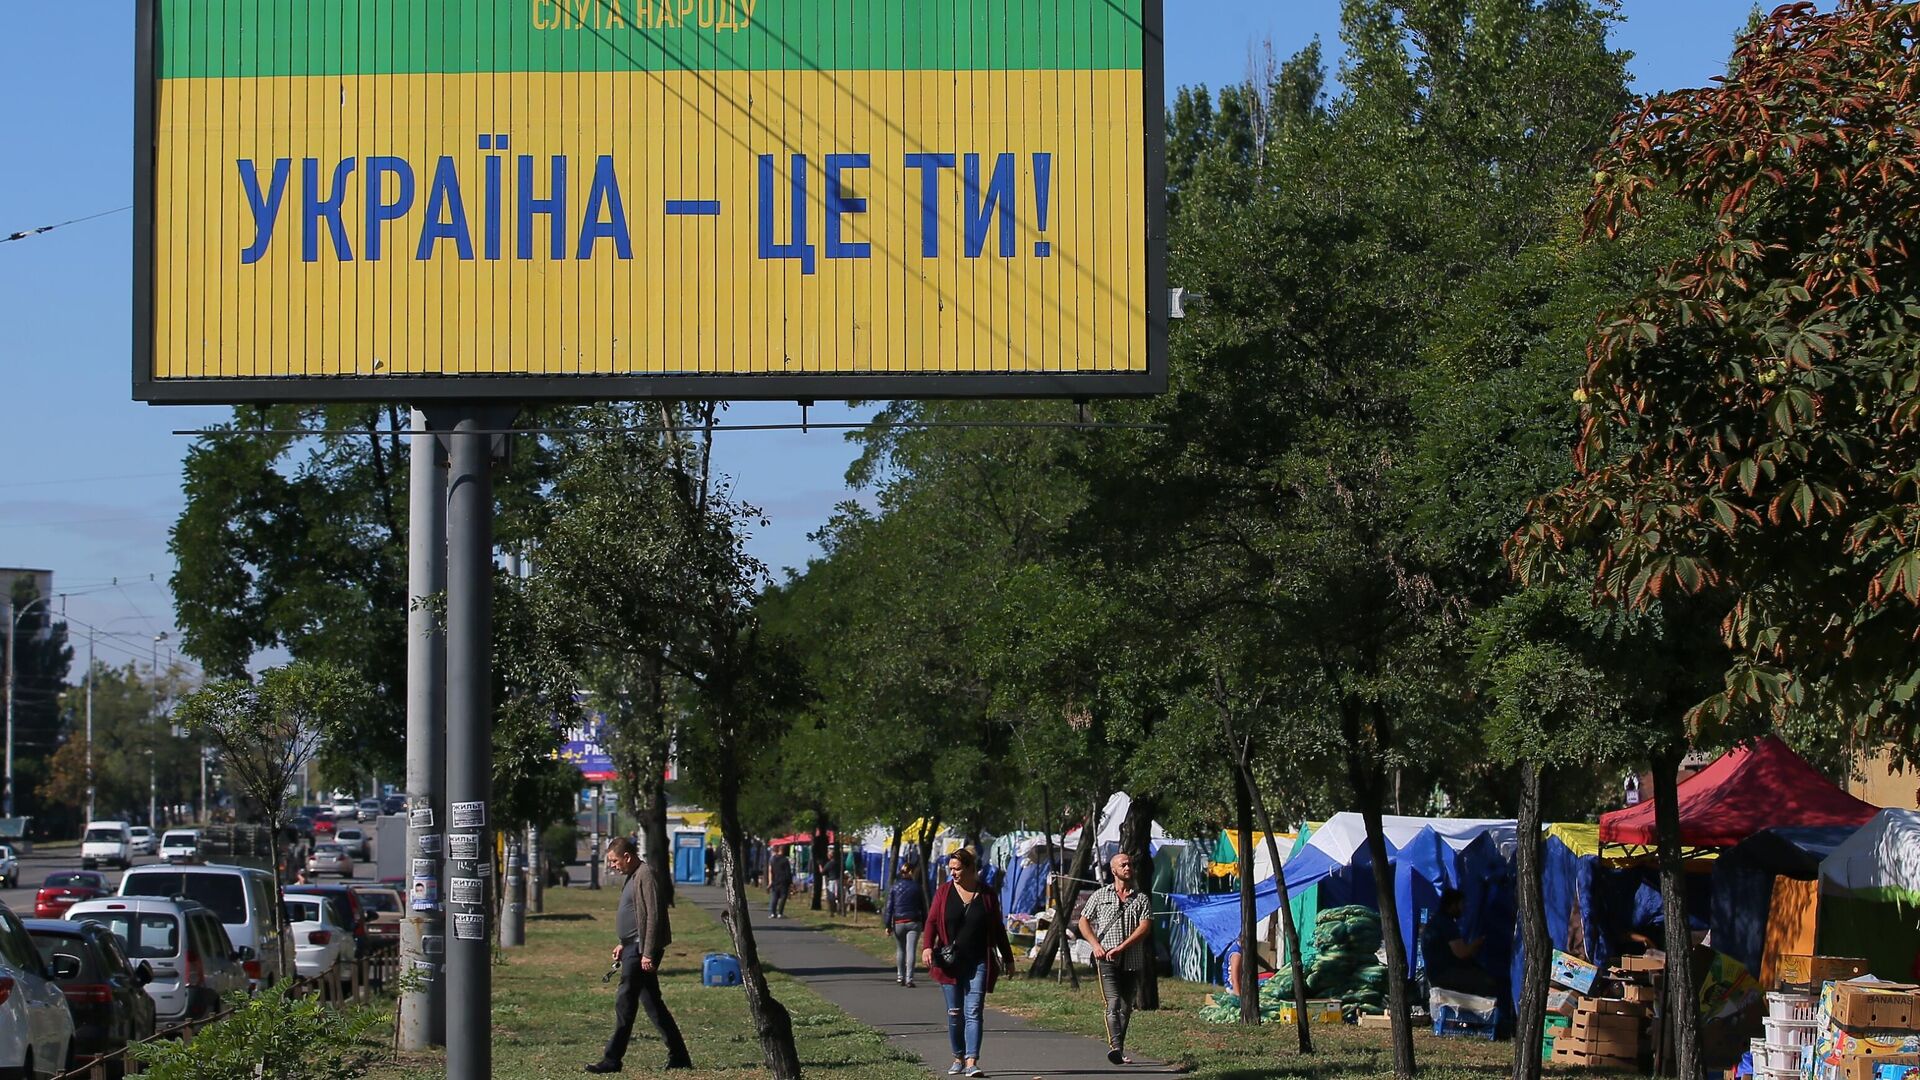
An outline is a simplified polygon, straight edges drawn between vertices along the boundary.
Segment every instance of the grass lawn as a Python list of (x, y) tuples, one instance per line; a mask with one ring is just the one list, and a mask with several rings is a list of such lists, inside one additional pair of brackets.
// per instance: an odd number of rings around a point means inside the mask
[[(611, 1028), (616, 983), (601, 984), (613, 942), (614, 890), (552, 889), (546, 891), (545, 914), (529, 916), (526, 947), (508, 951), (493, 973), (493, 1075), (516, 1079), (578, 1077), (583, 1066), (597, 1059)], [(672, 910), (674, 941), (667, 951), (662, 979), (665, 999), (687, 1040), (696, 1070), (673, 1075), (699, 1080), (710, 1077), (758, 1077), (766, 1074), (740, 988), (705, 988), (700, 983), (700, 963), (705, 952), (732, 952), (725, 930), (710, 916), (684, 900)], [(808, 1075), (845, 1080), (904, 1080), (926, 1076), (917, 1059), (889, 1047), (884, 1039), (783, 974), (769, 974), (775, 996), (792, 1012), (799, 1054)], [(626, 1061), (626, 1075), (647, 1075), (665, 1064), (665, 1050), (642, 1013)], [(446, 1074), (443, 1055), (407, 1055), (372, 1074), (380, 1080), (438, 1080)]]
[[(1193, 1076), (1213, 1080), (1252, 1080), (1257, 1077), (1297, 1077), (1315, 1080), (1370, 1080), (1393, 1075), (1389, 1032), (1346, 1026), (1314, 1027), (1314, 1055), (1299, 1055), (1293, 1025), (1264, 1025), (1257, 1029), (1205, 1023), (1197, 1014), (1203, 997), (1218, 988), (1163, 977), (1160, 982), (1161, 1010), (1134, 1015), (1128, 1039), (1129, 1048), (1147, 1057), (1175, 1063)], [(1098, 987), (1084, 969), (1079, 992), (1062, 982), (1009, 979), (1001, 981), (987, 1003), (1048, 1027), (1103, 1038), (1103, 1011)], [(1511, 1069), (1511, 1044), (1440, 1038), (1416, 1030), (1416, 1057), (1423, 1077), (1445, 1080), (1507, 1076)], [(839, 918), (805, 908), (805, 898), (796, 896), (787, 910), (798, 918), (878, 957), (892, 960), (892, 938), (880, 930), (875, 915)]]

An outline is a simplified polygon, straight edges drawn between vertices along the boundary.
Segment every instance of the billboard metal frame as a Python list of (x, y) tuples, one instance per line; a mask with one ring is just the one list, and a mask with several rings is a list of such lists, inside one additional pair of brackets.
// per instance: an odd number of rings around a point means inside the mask
[(261, 404), (355, 402), (584, 402), (600, 400), (832, 400), (1108, 398), (1150, 396), (1167, 390), (1169, 293), (1165, 204), (1166, 162), (1164, 122), (1164, 0), (1141, 0), (1145, 191), (1146, 267), (1146, 370), (1117, 372), (1008, 372), (893, 374), (814, 373), (801, 375), (711, 374), (578, 375), (286, 376), (155, 379), (154, 370), (155, 257), (156, 14), (164, 0), (136, 0), (134, 149), (132, 397), (152, 404)]

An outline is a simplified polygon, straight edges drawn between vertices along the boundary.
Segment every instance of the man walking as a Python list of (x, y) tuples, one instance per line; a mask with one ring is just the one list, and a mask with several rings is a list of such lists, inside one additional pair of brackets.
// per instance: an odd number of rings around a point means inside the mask
[(668, 1054), (667, 1069), (692, 1067), (683, 1037), (662, 998), (658, 975), (664, 949), (672, 940), (666, 909), (660, 902), (654, 868), (643, 863), (632, 840), (621, 835), (608, 843), (607, 868), (627, 877), (618, 906), (616, 924), (619, 940), (612, 955), (621, 977), (615, 1005), (616, 1025), (599, 1062), (585, 1066), (585, 1072), (600, 1074), (620, 1072), (638, 1009), (643, 1006), (666, 1046)]
[(1140, 976), (1151, 961), (1147, 939), (1152, 927), (1150, 898), (1143, 892), (1135, 891), (1132, 857), (1123, 852), (1111, 859), (1112, 882), (1095, 891), (1084, 906), (1078, 924), (1081, 936), (1090, 943), (1105, 1002), (1109, 1045), (1108, 1060), (1114, 1064), (1130, 1064), (1123, 1047), (1132, 1010), (1131, 997)]
[(771, 918), (785, 918), (784, 909), (795, 878), (794, 869), (790, 860), (784, 853), (774, 852), (769, 865), (769, 882), (770, 900), (769, 913)]

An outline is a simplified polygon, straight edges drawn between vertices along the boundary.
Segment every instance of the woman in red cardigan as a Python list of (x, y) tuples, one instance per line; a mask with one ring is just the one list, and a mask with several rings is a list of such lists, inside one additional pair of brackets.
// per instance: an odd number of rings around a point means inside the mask
[(947, 858), (949, 880), (940, 886), (933, 897), (924, 932), (922, 957), (946, 999), (948, 1032), (954, 1060), (947, 1073), (979, 1078), (987, 1075), (978, 1064), (983, 1029), (984, 995), (992, 990), (1000, 970), (1012, 968), (1014, 959), (997, 895), (980, 881), (977, 855), (970, 849), (959, 849)]

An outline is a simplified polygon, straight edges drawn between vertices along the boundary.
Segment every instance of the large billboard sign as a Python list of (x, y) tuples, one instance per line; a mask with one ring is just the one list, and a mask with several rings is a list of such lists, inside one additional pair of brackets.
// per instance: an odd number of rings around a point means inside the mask
[(136, 181), (135, 397), (176, 402), (674, 397), (835, 398), (1128, 395), (1165, 387), (1161, 0), (140, 0)]

